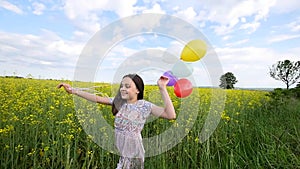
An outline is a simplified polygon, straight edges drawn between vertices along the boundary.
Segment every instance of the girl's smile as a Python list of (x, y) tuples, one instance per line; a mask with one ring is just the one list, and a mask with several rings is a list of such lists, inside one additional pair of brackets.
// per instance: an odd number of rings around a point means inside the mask
[(120, 92), (122, 99), (128, 100), (126, 101), (129, 103), (133, 103), (137, 101), (137, 95), (139, 92), (135, 84), (131, 78), (127, 77), (126, 77), (122, 80), (120, 88)]

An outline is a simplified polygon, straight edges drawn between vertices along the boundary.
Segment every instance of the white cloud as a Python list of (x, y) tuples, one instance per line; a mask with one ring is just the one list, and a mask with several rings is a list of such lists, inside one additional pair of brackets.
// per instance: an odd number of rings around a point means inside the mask
[(298, 20), (292, 22), (287, 25), (288, 29), (289, 29), (293, 32), (300, 32), (300, 18), (296, 19)]
[(249, 30), (248, 33), (250, 34), (254, 32), (258, 29), (261, 24), (258, 22), (255, 22), (251, 23), (246, 23), (241, 25), (240, 28), (240, 29)]
[[(239, 29), (243, 29), (251, 33), (256, 31), (260, 27), (260, 22), (268, 17), (271, 7), (275, 5), (275, 0), (258, 1), (254, 0), (240, 1), (234, 0), (223, 2), (218, 1), (200, 2), (195, 2), (189, 1), (184, 3), (182, 2), (144, 1), (145, 5), (143, 6), (135, 6), (137, 0), (124, 1), (110, 0), (112, 1), (104, 0), (100, 1), (94, 0), (84, 1), (86, 0), (78, 0), (76, 1), (66, 0), (64, 9), (67, 17), (73, 21), (76, 27), (83, 31), (94, 33), (102, 27), (105, 21), (104, 16), (104, 12), (107, 11), (113, 12), (121, 18), (135, 14), (140, 12), (145, 13), (166, 13), (175, 15), (195, 25), (202, 27), (207, 26), (206, 22), (214, 24), (210, 28), (214, 29), (215, 33), (218, 35), (226, 35), (232, 33), (234, 29), (238, 26)], [(150, 9), (146, 7), (150, 5)]]
[(72, 77), (73, 68), (75, 67), (77, 58), (81, 51), (83, 45), (79, 43), (65, 40), (56, 35), (53, 32), (44, 30), (44, 33), (40, 35), (36, 35), (28, 34), (24, 35), (20, 34), (4, 32), (0, 32), (0, 48), (5, 50), (0, 50), (0, 59), (6, 63), (1, 66), (1, 70), (8, 72), (13, 70), (17, 70), (19, 76), (25, 76), (30, 73), (36, 77), (42, 74), (48, 78)]
[(236, 46), (247, 43), (249, 40), (250, 39), (242, 39), (244, 40), (237, 41), (230, 43), (228, 43), (224, 46), (231, 47)]
[[(217, 1), (207, 2), (207, 20), (213, 23), (218, 23), (213, 27), (218, 35), (223, 35), (232, 32), (232, 29), (239, 24), (242, 23), (245, 25), (241, 28), (251, 28), (253, 33), (259, 26), (258, 22), (268, 17), (271, 7), (275, 5), (275, 0), (257, 1), (251, 0), (246, 1), (229, 1), (223, 2)], [(247, 23), (246, 21), (253, 22), (252, 24)], [(253, 21), (250, 20), (251, 17), (254, 17)]]
[(209, 18), (210, 16), (210, 21), (214, 21), (223, 24), (228, 24), (233, 20), (239, 20), (240, 18), (244, 21), (245, 21), (245, 17), (254, 16), (255, 16), (257, 21), (264, 18), (268, 15), (269, 11), (269, 7), (270, 8), (275, 4), (275, 0), (257, 1), (251, 0), (247, 0), (249, 1), (231, 1), (231, 3), (228, 3), (228, 1), (224, 2), (214, 1), (216, 3), (213, 3), (210, 7), (211, 12), (210, 13)]
[(146, 9), (141, 12), (146, 13), (153, 13), (163, 14), (167, 13), (163, 10), (162, 10), (161, 6), (157, 3), (155, 3), (152, 7), (151, 9)]
[(33, 4), (32, 2), (33, 12), (35, 15), (42, 15), (43, 13), (46, 8), (46, 6), (44, 4), (36, 2), (34, 2)]
[(268, 42), (271, 43), (279, 42), (288, 40), (293, 39), (300, 38), (300, 34), (293, 35), (291, 34), (280, 34), (282, 35), (278, 35), (271, 37), (270, 38)]
[[(210, 29), (211, 27), (217, 35), (227, 35), (234, 32), (235, 28), (242, 29), (250, 33), (254, 32), (261, 26), (261, 22), (266, 20), (269, 17), (270, 11), (275, 4), (276, 4), (276, 0), (267, 0), (263, 1), (253, 0), (248, 0), (242, 1), (238, 0), (216, 1), (218, 0), (207, 1), (203, 1), (199, 2), (197, 1), (188, 0), (184, 1), (172, 1), (164, 2), (160, 1), (161, 8), (169, 14), (171, 14), (181, 18), (195, 25), (202, 27), (209, 25)], [(149, 1), (144, 1), (144, 3), (152, 3)]]
[(1, 0), (0, 3), (0, 7), (1, 7), (7, 10), (14, 12), (18, 14), (23, 14), (23, 13), (22, 9), (21, 9), (15, 5), (7, 1), (3, 0)]
[(189, 22), (193, 22), (198, 19), (196, 19), (197, 14), (194, 9), (193, 7), (189, 7), (184, 10), (176, 12), (178, 13), (175, 15), (186, 20)]
[(223, 25), (213, 25), (215, 26), (210, 26), (210, 28), (214, 29), (214, 32), (218, 35), (225, 35), (230, 34), (233, 30), (233, 28), (229, 26)]
[(223, 40), (225, 41), (231, 39), (233, 37), (229, 35), (225, 35), (227, 36), (223, 36), (222, 39)]
[(181, 8), (178, 6), (172, 8), (172, 11), (174, 11), (174, 13), (173, 15), (182, 19), (194, 25), (200, 27), (198, 28), (202, 28), (206, 26), (207, 15), (205, 11), (201, 10), (197, 10), (194, 6), (190, 6), (186, 8)]
[(101, 19), (102, 16), (105, 11), (109, 11), (114, 13), (118, 15), (120, 17), (124, 17), (129, 16), (136, 13), (136, 8), (133, 6), (136, 2), (136, 0), (117, 1), (118, 0), (88, 0), (90, 1), (82, 0), (75, 0), (77, 1), (70, 0), (66, 0), (64, 8), (65, 13), (68, 18), (73, 21), (76, 26), (80, 29), (84, 31), (88, 31), (94, 33), (99, 30), (102, 25), (100, 24), (104, 24)]
[(300, 6), (300, 1), (298, 0), (287, 0), (283, 1), (281, 0), (277, 0), (273, 10), (276, 13), (286, 13), (291, 12), (297, 10), (299, 10)]

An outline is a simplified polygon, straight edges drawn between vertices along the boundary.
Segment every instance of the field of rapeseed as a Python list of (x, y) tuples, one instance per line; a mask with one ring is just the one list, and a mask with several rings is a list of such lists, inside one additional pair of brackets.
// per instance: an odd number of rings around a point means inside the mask
[[(211, 101), (210, 89), (198, 88), (200, 101), (196, 123), (179, 144), (168, 151), (153, 157), (146, 157), (145, 168), (168, 168), (172, 169), (177, 168), (270, 168), (299, 168), (300, 164), (300, 105), (299, 100), (293, 100), (284, 103), (271, 101), (266, 91), (234, 90), (226, 90), (227, 97), (224, 111), (220, 113), (221, 120), (216, 129), (209, 139), (202, 144), (199, 140), (199, 135), (210, 107)], [(62, 90), (57, 89), (56, 85), (61, 81), (51, 80), (0, 78), (0, 168), (7, 169), (16, 168), (20, 169), (37, 168), (114, 168), (119, 160), (118, 156), (103, 149), (93, 141), (93, 136), (87, 134), (83, 128), (81, 121), (89, 119), (88, 125), (95, 122), (86, 114), (76, 114), (73, 97)], [(162, 132), (175, 122), (157, 119), (146, 125), (143, 134), (148, 135), (155, 135)], [(110, 107), (99, 105), (103, 118), (112, 126), (113, 118)], [(98, 84), (100, 92), (111, 95), (110, 85)], [(174, 96), (170, 89), (170, 94), (177, 110), (180, 106), (179, 99)], [(146, 95), (156, 90), (156, 86), (146, 86)]]

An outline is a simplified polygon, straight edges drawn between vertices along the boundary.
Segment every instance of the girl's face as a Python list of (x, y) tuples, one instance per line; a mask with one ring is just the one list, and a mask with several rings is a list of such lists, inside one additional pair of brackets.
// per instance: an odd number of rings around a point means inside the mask
[(133, 103), (137, 101), (137, 96), (139, 92), (135, 84), (131, 78), (127, 77), (123, 78), (123, 79), (121, 83), (120, 90), (120, 91), (122, 99), (128, 100), (126, 101), (129, 103)]

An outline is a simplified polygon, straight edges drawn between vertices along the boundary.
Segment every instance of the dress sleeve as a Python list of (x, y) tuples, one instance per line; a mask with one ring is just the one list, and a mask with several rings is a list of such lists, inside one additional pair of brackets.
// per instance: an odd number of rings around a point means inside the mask
[(150, 115), (153, 104), (154, 103), (152, 103), (148, 101), (144, 101), (143, 103), (144, 103), (143, 107), (144, 107), (143, 117), (146, 118)]

